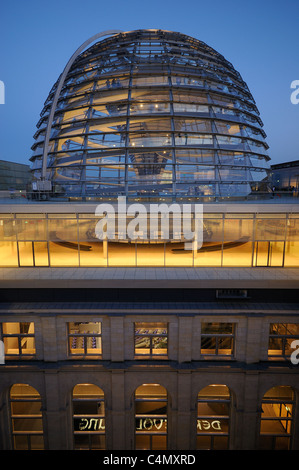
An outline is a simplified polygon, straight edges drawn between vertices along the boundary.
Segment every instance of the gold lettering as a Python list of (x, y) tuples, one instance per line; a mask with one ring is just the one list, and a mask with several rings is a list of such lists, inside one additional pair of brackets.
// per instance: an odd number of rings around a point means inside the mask
[[(153, 422), (150, 418), (146, 418), (143, 423), (143, 425), (144, 429), (149, 430), (151, 430), (153, 426)], [(147, 426), (147, 422), (149, 422), (149, 427)]]
[(211, 424), (213, 429), (217, 430), (221, 430), (221, 424), (219, 420), (215, 420), (217, 421), (213, 421)]
[(101, 430), (105, 430), (105, 421), (104, 419), (100, 419), (99, 422), (99, 424), (98, 429)]
[[(158, 431), (159, 430), (160, 430), (163, 425), (164, 420), (162, 419), (157, 419), (159, 420), (154, 419), (154, 425)], [(157, 422), (158, 420), (159, 424)]]
[(88, 429), (90, 429), (92, 427), (92, 423), (94, 422), (93, 429), (96, 430), (96, 427), (98, 423), (98, 419), (96, 418), (92, 418), (91, 417), (90, 422)]
[[(79, 424), (79, 430), (83, 430), (87, 428), (88, 424), (88, 420), (83, 418), (81, 418), (81, 420)], [(86, 424), (85, 423), (83, 427), (83, 423), (85, 420)]]

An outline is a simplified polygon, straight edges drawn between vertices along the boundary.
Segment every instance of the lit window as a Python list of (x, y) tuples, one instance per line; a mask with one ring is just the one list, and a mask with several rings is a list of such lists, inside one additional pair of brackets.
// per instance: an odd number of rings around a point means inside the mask
[(197, 404), (197, 450), (223, 450), (228, 449), (229, 441), (229, 428), (230, 406), (230, 392), (227, 386), (223, 385), (214, 384), (206, 387), (198, 393)]
[(142, 356), (158, 357), (163, 356), (167, 356), (168, 338), (167, 327), (167, 323), (135, 323), (135, 355)]
[(79, 384), (74, 387), (73, 394), (73, 415), (74, 437), (74, 450), (102, 450), (106, 448), (105, 439), (105, 412), (104, 391), (97, 386), (92, 384)]
[(10, 394), (11, 416), (13, 443), (13, 450), (44, 450), (43, 423), (41, 407), (41, 398), (38, 392), (32, 387), (27, 384), (16, 384), (11, 387)]
[(289, 450), (291, 443), (294, 397), (293, 389), (287, 386), (278, 386), (270, 389), (264, 396), (262, 402), (262, 408), (260, 428), (260, 437), (259, 450)]
[(4, 345), (5, 353), (5, 357), (14, 356), (22, 356), (35, 355), (36, 351), (35, 347), (34, 324), (33, 322), (7, 322), (0, 324), (1, 336)]
[(102, 355), (102, 341), (101, 322), (69, 322), (68, 325), (69, 351), (70, 355)]
[(294, 350), (292, 347), (292, 343), (295, 339), (299, 339), (299, 324), (281, 323), (279, 324), (270, 324), (269, 341), (268, 353), (269, 357), (285, 358), (290, 356)]
[(144, 384), (135, 390), (135, 450), (167, 450), (167, 392), (165, 388), (158, 384)]
[(234, 337), (235, 325), (232, 323), (202, 323), (201, 332), (201, 354), (205, 355), (232, 356), (234, 349)]

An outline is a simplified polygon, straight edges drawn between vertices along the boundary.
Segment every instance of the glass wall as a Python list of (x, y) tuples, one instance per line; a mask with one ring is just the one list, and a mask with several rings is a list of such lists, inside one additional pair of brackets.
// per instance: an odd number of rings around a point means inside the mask
[(166, 323), (141, 322), (139, 323), (135, 323), (135, 355), (144, 358), (144, 357), (151, 358), (167, 358), (168, 346), (168, 332)]
[(16, 384), (11, 387), (10, 394), (11, 420), (11, 425), (13, 441), (13, 450), (43, 450), (44, 448), (43, 428), (42, 407), (41, 398), (38, 392), (32, 387), (27, 384)]
[(15, 356), (28, 358), (34, 356), (36, 352), (35, 345), (35, 339), (34, 322), (5, 322), (0, 324), (0, 337), (4, 344), (5, 352), (5, 359), (14, 358)]
[(229, 448), (229, 434), (230, 406), (231, 398), (229, 388), (225, 385), (217, 384), (213, 384), (204, 388), (198, 393), (197, 404), (197, 450), (225, 450)]
[(267, 392), (265, 394), (262, 401), (262, 407), (260, 429), (260, 433), (259, 450), (290, 450), (293, 418), (294, 398), (294, 393), (291, 387), (287, 386), (277, 386), (272, 388)]
[(97, 386), (92, 384), (77, 384), (73, 390), (73, 401), (72, 399), (73, 409), (74, 449), (77, 450), (104, 450), (106, 446), (105, 441), (105, 408), (104, 393), (102, 389)]
[(231, 323), (221, 323), (201, 323), (201, 354), (209, 356), (209, 355), (214, 356), (232, 356), (234, 352), (234, 344), (235, 324)]
[[(173, 216), (169, 216), (167, 230), (161, 228), (161, 219), (158, 219), (157, 230), (152, 230), (150, 219), (128, 218), (124, 233), (116, 217), (114, 236), (107, 240), (96, 237), (96, 228), (101, 219), (91, 214), (0, 214), (0, 267), (85, 267), (150, 266), (161, 267), (165, 266), (198, 267), (299, 267), (299, 214), (280, 213), (276, 214), (234, 213), (204, 213), (203, 222), (203, 244), (196, 249), (195, 243), (191, 244), (184, 237), (184, 227), (181, 219), (178, 231)], [(194, 219), (190, 223), (190, 230), (194, 232)]]
[(83, 356), (101, 356), (102, 352), (102, 343), (101, 322), (69, 322), (68, 325), (69, 353), (70, 355)]
[(158, 384), (144, 384), (135, 390), (135, 450), (167, 450), (167, 392), (165, 388)]
[(289, 359), (295, 347), (292, 342), (299, 340), (299, 323), (274, 323), (270, 325), (269, 337), (268, 354), (268, 358), (283, 359)]

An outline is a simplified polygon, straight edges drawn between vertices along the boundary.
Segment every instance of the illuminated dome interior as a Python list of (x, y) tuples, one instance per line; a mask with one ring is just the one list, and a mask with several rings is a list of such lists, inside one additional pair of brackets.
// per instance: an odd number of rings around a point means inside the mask
[[(254, 191), (267, 191), (269, 170), (266, 137), (256, 104), (246, 84), (230, 62), (205, 43), (180, 33), (158, 30), (139, 30), (114, 35), (99, 41), (84, 51), (76, 58), (65, 79), (54, 114), (47, 152), (45, 179), (52, 183), (52, 195), (78, 199), (115, 199), (122, 194), (130, 200), (197, 200), (203, 202), (244, 198)], [(58, 79), (46, 101), (36, 130), (31, 167), (34, 181), (41, 180), (46, 130), (53, 100), (58, 84)]]

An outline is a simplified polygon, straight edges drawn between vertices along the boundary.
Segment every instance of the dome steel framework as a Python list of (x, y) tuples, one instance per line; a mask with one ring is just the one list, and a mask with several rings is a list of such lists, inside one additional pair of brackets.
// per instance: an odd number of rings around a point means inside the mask
[[(34, 138), (32, 161), (33, 181), (51, 181), (52, 194), (82, 199), (116, 199), (120, 194), (132, 200), (191, 200), (208, 201), (247, 197), (252, 191), (268, 189), (269, 159), (263, 126), (254, 99), (241, 76), (223, 56), (201, 41), (179, 33), (160, 30), (138, 30), (114, 35), (99, 41), (82, 52), (74, 59), (62, 83), (57, 80), (44, 105)], [(46, 149), (46, 159), (43, 164)]]

